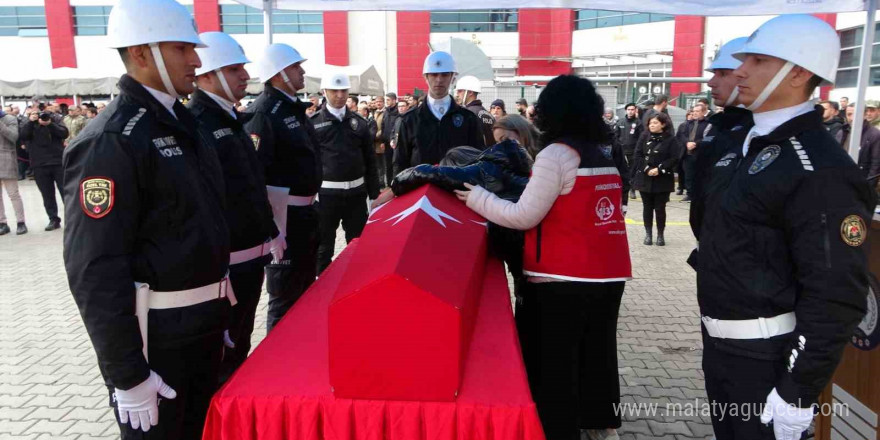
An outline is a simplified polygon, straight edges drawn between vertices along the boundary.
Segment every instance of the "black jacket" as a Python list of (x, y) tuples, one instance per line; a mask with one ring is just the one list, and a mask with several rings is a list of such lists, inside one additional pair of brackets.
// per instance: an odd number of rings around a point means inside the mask
[(30, 167), (53, 166), (61, 165), (64, 148), (63, 142), (67, 137), (69, 132), (65, 125), (54, 121), (49, 125), (45, 126), (39, 125), (39, 121), (31, 121), (27, 120), (21, 129), (19, 143), (24, 144), (27, 148), (30, 159)]
[(212, 139), (223, 171), (226, 201), (225, 218), (230, 231), (230, 245), (233, 252), (251, 248), (277, 236), (278, 232), (268, 200), (263, 166), (256, 154), (253, 143), (244, 130), (243, 123), (246, 116), (236, 112), (237, 118), (233, 118), (228, 111), (224, 110), (209, 96), (200, 90), (196, 90), (187, 106), (190, 111), (200, 122), (199, 131), (206, 139)]
[[(638, 142), (634, 155), (633, 186), (637, 190), (650, 193), (674, 192), (674, 173), (681, 154), (680, 151), (681, 147), (675, 136), (669, 135), (652, 135), (646, 130)], [(658, 168), (660, 174), (654, 177), (646, 175), (651, 168)]]
[(385, 144), (386, 149), (390, 148), (390, 141), (394, 138), (392, 134), (394, 130), (396, 122), (401, 118), (401, 116), (396, 106), (386, 107), (382, 121), (382, 127), (380, 127), (382, 133), (381, 138), (381, 142)]
[[(680, 147), (680, 159), (687, 155), (692, 155), (696, 154), (700, 143), (709, 130), (710, 121), (705, 118), (700, 120), (693, 120), (687, 121), (681, 125), (676, 135), (678, 139)], [(690, 137), (691, 130), (695, 128), (693, 127), (696, 126), (696, 130), (694, 133), (694, 141), (698, 147), (693, 150), (687, 150), (687, 143), (691, 142)]]
[[(98, 357), (99, 366), (107, 384), (122, 389), (128, 389), (146, 380), (150, 371), (142, 353), (142, 343), (135, 311), (135, 281), (147, 283), (153, 291), (164, 292), (184, 290), (216, 283), (226, 275), (229, 258), (229, 235), (223, 213), (223, 176), (214, 148), (196, 130), (198, 123), (180, 102), (174, 105), (177, 120), (145, 88), (125, 74), (118, 82), (120, 93), (107, 107), (66, 149), (63, 156), (65, 221), (63, 254), (70, 287)], [(228, 301), (210, 301), (192, 307), (149, 311), (150, 347), (171, 347), (207, 336), (215, 338), (224, 330)], [(86, 198), (82, 187), (90, 187)]]
[(860, 147), (857, 164), (862, 171), (866, 179), (870, 179), (872, 188), (876, 183), (880, 174), (880, 130), (866, 122), (863, 126), (863, 134), (860, 140)]
[[(332, 182), (349, 182), (363, 177), (366, 183), (361, 187), (353, 189), (366, 192), (370, 199), (378, 198), (379, 187), (378, 182), (378, 174), (370, 126), (367, 120), (347, 109), (341, 122), (326, 107), (320, 111), (315, 113), (310, 117), (310, 121), (315, 130), (317, 143), (322, 158), (323, 168), (323, 179)], [(321, 188), (321, 194), (335, 194), (342, 193), (353, 190)]]
[(845, 125), (843, 121), (837, 118), (833, 118), (829, 121), (823, 121), (823, 126), (835, 140), (838, 144), (842, 144), (845, 133), (846, 134), (843, 130), (844, 125)]
[(875, 201), (862, 173), (822, 126), (822, 110), (818, 109), (784, 123), (768, 135), (753, 138), (744, 158), (742, 148), (750, 127), (738, 124), (723, 137), (719, 134), (713, 141), (725, 152), (715, 163), (704, 162), (703, 198), (698, 257), (692, 260), (697, 270), (698, 299), (702, 315), (722, 320), (740, 320), (774, 316), (794, 311), (797, 320), (795, 332), (766, 339), (746, 340), (707, 338), (717, 348), (734, 354), (785, 363), (775, 388), (785, 401), (806, 406), (815, 402), (837, 366), (843, 349), (865, 312), (868, 287), (868, 271), (864, 238)]
[(479, 119), (481, 123), (481, 128), (484, 138), (485, 146), (490, 146), (496, 144), (494, 137), (493, 128), (496, 121), (494, 117), (484, 108), (481, 100), (476, 99), (465, 106), (466, 108), (475, 114)]
[(617, 141), (622, 148), (625, 155), (633, 155), (635, 150), (636, 145), (644, 129), (644, 125), (637, 117), (629, 118), (625, 117), (618, 120), (616, 129)]
[(442, 119), (438, 120), (430, 109), (430, 105), (427, 101), (422, 105), (407, 112), (403, 116), (397, 136), (396, 148), (394, 154), (394, 169), (395, 173), (407, 168), (421, 164), (437, 164), (450, 149), (459, 146), (470, 146), (481, 149), (485, 149), (485, 141), (482, 131), (482, 121), (471, 112), (455, 103), (454, 99), (450, 99), (450, 105)]
[(482, 152), (472, 147), (458, 147), (450, 151), (447, 156), (463, 149), (473, 150), (474, 158), (461, 164), (453, 166), (433, 165), (423, 164), (404, 170), (395, 177), (391, 185), (393, 193), (399, 196), (430, 182), (448, 191), (467, 189), (462, 184), (467, 183), (481, 186), (504, 199), (514, 201), (518, 200), (528, 182), (533, 161), (523, 147), (514, 141), (503, 141)]
[(266, 83), (263, 92), (249, 109), (253, 114), (251, 120), (245, 124), (245, 129), (253, 140), (257, 152), (265, 167), (266, 184), (270, 186), (289, 188), (289, 194), (308, 197), (317, 194), (322, 180), (322, 169), (320, 151), (317, 146), (314, 129), (305, 114), (305, 109), (311, 107), (311, 102), (293, 101), (282, 92)]

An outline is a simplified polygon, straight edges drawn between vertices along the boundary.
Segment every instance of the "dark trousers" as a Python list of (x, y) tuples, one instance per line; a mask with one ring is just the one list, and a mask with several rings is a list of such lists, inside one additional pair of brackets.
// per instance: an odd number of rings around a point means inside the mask
[[(175, 399), (159, 398), (159, 423), (146, 433), (131, 428), (130, 424), (119, 424), (122, 440), (188, 440), (201, 438), (204, 425), (211, 398), (218, 388), (218, 373), (223, 350), (222, 333), (210, 337), (201, 338), (194, 342), (171, 349), (160, 349), (151, 345), (149, 351), (149, 360), (150, 368), (162, 377), (163, 381), (178, 393)], [(118, 423), (118, 413), (113, 397), (114, 388), (110, 387), (111, 403)]]
[(525, 282), (522, 288), (522, 300), (517, 303), (515, 319), (530, 387), (547, 440), (579, 440), (581, 429), (620, 428), (621, 420), (614, 407), (620, 402), (616, 336), (618, 312), (625, 282), (601, 283), (560, 282), (540, 283)]
[(684, 167), (684, 160), (679, 160), (676, 166), (676, 172), (678, 173), (678, 177), (677, 190), (684, 190), (685, 186), (687, 170)]
[(651, 193), (640, 191), (643, 203), (643, 218), (645, 229), (650, 232), (652, 230), (654, 214), (656, 213), (657, 227), (658, 233), (662, 234), (664, 232), (666, 223), (666, 206), (670, 197), (670, 193), (666, 192), (658, 193)]
[(386, 168), (385, 159), (385, 152), (381, 153), (377, 153), (375, 156), (375, 162), (376, 160), (378, 178), (380, 187), (390, 186), (390, 181), (386, 182), (386, 173), (385, 166)]
[(775, 438), (772, 426), (765, 425), (760, 422), (760, 416), (767, 397), (775, 386), (779, 376), (783, 373), (784, 364), (780, 361), (761, 360), (736, 355), (717, 349), (709, 336), (704, 333), (703, 337), (704, 343), (703, 366), (707, 396), (712, 409), (711, 418), (716, 440), (771, 440)]
[(29, 164), (26, 160), (22, 160), (20, 157), (17, 164), (18, 168), (18, 176), (19, 180), (24, 180), (27, 176), (27, 172), (29, 168)]
[(360, 188), (340, 193), (329, 194), (321, 193), (319, 197), (318, 209), (320, 222), (320, 244), (318, 249), (317, 266), (317, 274), (323, 272), (330, 263), (334, 254), (336, 231), (341, 223), (345, 233), (346, 244), (359, 237), (366, 223), (368, 215), (366, 201), (367, 196), (364, 190)]
[(385, 162), (385, 177), (387, 185), (390, 187), (394, 177), (394, 168), (393, 161), (394, 149), (387, 147), (384, 154)]
[(266, 287), (269, 297), (267, 316), (267, 332), (271, 330), (316, 279), (316, 259), (318, 244), (318, 216), (315, 205), (302, 207), (298, 206), (288, 206), (286, 237), (287, 248), (284, 253), (283, 260), (276, 264), (270, 264), (266, 266)]
[(271, 254), (252, 260), (229, 266), (229, 277), (238, 303), (232, 307), (228, 330), (230, 339), (235, 344), (234, 348), (225, 347), (220, 374), (220, 383), (225, 382), (244, 361), (247, 357), (251, 348), (251, 338), (254, 327), (255, 316), (261, 294), (264, 276), (264, 266), (271, 261)]
[(62, 194), (63, 174), (61, 165), (52, 165), (50, 166), (41, 166), (33, 168), (35, 181), (42, 196), (44, 207), (48, 216), (50, 221), (60, 221), (56, 199), (55, 188), (57, 188), (59, 194)]
[(692, 155), (686, 154), (681, 162), (684, 173), (685, 188), (688, 195), (693, 194), (694, 188), (694, 178), (695, 172), (696, 156)]

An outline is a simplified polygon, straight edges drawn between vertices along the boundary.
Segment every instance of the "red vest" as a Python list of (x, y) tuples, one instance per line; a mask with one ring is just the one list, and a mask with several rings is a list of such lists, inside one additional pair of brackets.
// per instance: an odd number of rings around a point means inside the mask
[(615, 167), (578, 168), (574, 189), (568, 194), (559, 196), (546, 216), (538, 226), (526, 232), (524, 255), (524, 273), (529, 276), (544, 277), (583, 282), (603, 282), (624, 281), (631, 278), (631, 264), (624, 217), (621, 209), (622, 181)]

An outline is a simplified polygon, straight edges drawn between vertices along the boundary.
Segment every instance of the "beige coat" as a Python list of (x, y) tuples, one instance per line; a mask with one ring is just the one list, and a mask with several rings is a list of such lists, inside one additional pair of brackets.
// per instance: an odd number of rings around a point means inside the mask
[(14, 179), (18, 178), (18, 170), (16, 149), (16, 145), (19, 137), (18, 122), (16, 117), (8, 114), (0, 118), (0, 180)]

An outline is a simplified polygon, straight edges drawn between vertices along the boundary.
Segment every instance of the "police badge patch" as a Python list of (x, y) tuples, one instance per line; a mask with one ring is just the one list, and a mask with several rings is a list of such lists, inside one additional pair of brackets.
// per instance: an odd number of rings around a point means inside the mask
[(254, 145), (255, 150), (259, 150), (260, 145), (260, 141), (261, 139), (259, 135), (255, 133), (253, 133), (249, 135)]
[(464, 117), (460, 114), (456, 114), (453, 118), (453, 123), (456, 128), (460, 128), (462, 126)]
[(352, 130), (357, 130), (358, 128), (358, 122), (355, 118), (351, 118), (353, 119), (350, 119), (350, 123)]
[(111, 211), (114, 205), (114, 184), (113, 180), (105, 177), (89, 177), (80, 182), (80, 193), (81, 207), (85, 214), (92, 218), (97, 219), (104, 217)]
[(843, 241), (848, 245), (852, 247), (857, 247), (862, 245), (866, 238), (867, 228), (865, 223), (862, 218), (856, 215), (848, 215), (842, 222), (840, 231)]
[(781, 152), (781, 148), (777, 145), (770, 145), (759, 152), (757, 157), (750, 167), (748, 173), (751, 175), (757, 174), (765, 169), (778, 158)]

